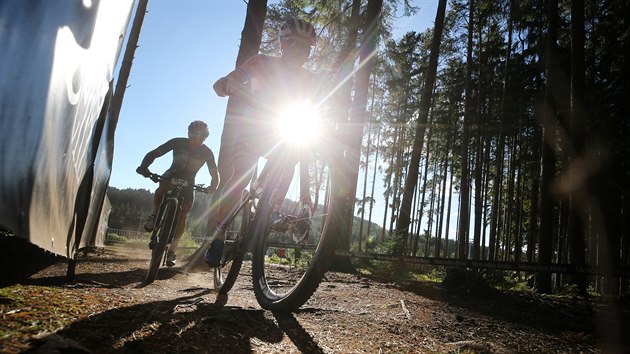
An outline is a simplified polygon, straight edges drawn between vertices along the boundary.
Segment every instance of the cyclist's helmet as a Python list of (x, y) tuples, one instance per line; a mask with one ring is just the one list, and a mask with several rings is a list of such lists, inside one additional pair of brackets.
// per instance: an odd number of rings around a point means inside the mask
[(308, 22), (298, 18), (291, 18), (282, 24), (280, 28), (279, 36), (281, 41), (289, 39), (294, 39), (306, 43), (311, 46), (314, 46), (316, 41), (317, 36), (314, 28), (312, 24)]
[(194, 120), (196, 121), (191, 122), (189, 126), (188, 127), (188, 133), (190, 136), (201, 137), (207, 138), (209, 135), (209, 129), (206, 123), (202, 121), (198, 120)]

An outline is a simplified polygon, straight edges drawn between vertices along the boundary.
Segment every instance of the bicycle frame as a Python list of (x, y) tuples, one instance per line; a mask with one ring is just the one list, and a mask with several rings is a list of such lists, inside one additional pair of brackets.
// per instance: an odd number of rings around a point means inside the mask
[[(158, 210), (158, 214), (156, 216), (156, 220), (160, 220), (162, 217), (165, 209), (170, 200), (174, 200), (176, 204), (176, 209), (174, 216), (174, 222), (170, 231), (169, 234), (167, 245), (171, 244), (174, 234), (174, 230), (176, 229), (182, 209), (183, 201), (183, 197), (182, 193), (185, 186), (177, 183), (180, 182), (173, 183), (173, 181), (177, 181), (177, 179), (173, 179), (171, 189), (168, 190), (163, 197)], [(152, 232), (152, 237), (156, 236), (157, 229)]]
[[(249, 203), (256, 204), (256, 200), (261, 200), (264, 195), (273, 195), (276, 200), (283, 200), (294, 175), (295, 167), (299, 160), (293, 151), (286, 146), (279, 146), (277, 150), (271, 154), (259, 176), (259, 180), (264, 180), (262, 187), (252, 193), (245, 191), (241, 202), (238, 206), (227, 218), (226, 224), (231, 225), (238, 214), (242, 213), (243, 220), (237, 237), (225, 248), (220, 267), (214, 269), (214, 277), (215, 287), (221, 294), (225, 294), (230, 290), (238, 276), (245, 253), (257, 242), (256, 238), (262, 234), (255, 231), (255, 220), (259, 211), (254, 204), (254, 215), (250, 215), (251, 209), (243, 210), (249, 207)], [(300, 168), (300, 200), (310, 199), (308, 193), (308, 184), (311, 180), (307, 174), (305, 176)], [(287, 247), (295, 247), (295, 244), (286, 244)], [(244, 222), (250, 224), (243, 227)], [(305, 193), (309, 198), (304, 199)]]
[[(295, 134), (294, 128), (303, 129), (308, 132), (314, 132), (319, 129), (311, 129), (307, 119), (317, 119), (317, 106), (312, 106), (310, 100), (305, 100), (286, 107), (274, 107), (269, 113), (276, 117), (280, 124), (279, 145), (275, 144), (273, 150), (268, 156), (267, 163), (257, 179), (263, 186), (261, 192), (253, 191), (258, 199), (254, 218), (248, 218), (248, 226), (244, 236), (237, 240), (236, 247), (224, 247), (220, 268), (215, 268), (215, 287), (219, 292), (217, 303), (227, 302), (227, 293), (234, 284), (239, 273), (248, 242), (253, 242), (252, 257), (252, 284), (256, 298), (261, 307), (274, 311), (295, 310), (304, 304), (316, 290), (324, 274), (330, 266), (334, 252), (335, 240), (329, 231), (329, 213), (334, 215), (336, 206), (330, 199), (333, 189), (333, 177), (330, 152), (325, 147), (312, 149), (316, 158), (308, 161), (302, 159), (306, 156), (300, 148), (309, 148), (308, 144), (299, 146), (303, 141), (295, 140), (302, 138)], [(286, 243), (287, 247), (294, 248), (294, 267), (287, 267), (274, 259), (274, 245), (287, 239), (286, 230), (289, 230), (292, 244)], [(299, 201), (287, 196), (287, 192), (295, 185), (293, 178), (296, 162), (300, 162)], [(301, 207), (300, 216), (290, 221), (289, 229), (283, 229), (286, 214), (281, 214), (281, 209), (296, 210)], [(311, 236), (312, 224), (315, 211), (319, 208), (319, 194), (324, 196), (317, 233)], [(232, 222), (240, 210), (250, 201), (250, 195), (230, 218), (228, 224)], [(222, 278), (221, 273), (224, 266), (228, 269), (226, 279)], [(295, 124), (295, 118), (308, 118)], [(317, 171), (311, 179), (310, 171)], [(314, 201), (310, 197), (311, 191), (314, 192)], [(232, 264), (224, 259), (233, 259)], [(284, 254), (284, 249), (277, 249)], [(294, 147), (291, 143), (297, 143)]]
[[(253, 215), (250, 214), (251, 210), (244, 210), (252, 207), (256, 210), (256, 200), (260, 198), (265, 189), (270, 188), (276, 188), (282, 185), (275, 181), (271, 181), (268, 185), (250, 193), (246, 190), (243, 191), (243, 196), (241, 202), (238, 206), (228, 217), (224, 223), (230, 226), (239, 213), (242, 213), (242, 221), (241, 228), (236, 239), (232, 240), (234, 244), (230, 249), (225, 251), (219, 267), (214, 269), (214, 284), (219, 293), (226, 294), (233, 286), (238, 276), (244, 256), (249, 246), (255, 242), (254, 236), (253, 223), (248, 225), (255, 217), (255, 210)], [(283, 161), (278, 158), (280, 157), (277, 153), (274, 158), (270, 158), (259, 176), (270, 175), (275, 175), (274, 171), (277, 171)], [(226, 272), (222, 269), (232, 263)], [(282, 169), (283, 175), (288, 169)]]
[(147, 176), (155, 182), (167, 180), (171, 184), (171, 188), (164, 195), (161, 202), (155, 219), (156, 223), (151, 235), (151, 243), (154, 244), (149, 269), (145, 279), (144, 284), (148, 284), (154, 281), (160, 266), (165, 265), (166, 257), (173, 239), (179, 220), (181, 214), (184, 198), (183, 194), (184, 188), (191, 187), (197, 191), (205, 191), (203, 185), (193, 185), (188, 181), (175, 178), (169, 178), (151, 173)]

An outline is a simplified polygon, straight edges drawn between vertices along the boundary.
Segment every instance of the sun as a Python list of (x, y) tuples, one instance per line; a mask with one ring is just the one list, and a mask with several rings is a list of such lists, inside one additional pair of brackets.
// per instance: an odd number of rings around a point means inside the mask
[(286, 105), (281, 111), (277, 120), (277, 129), (282, 140), (301, 145), (308, 144), (318, 140), (321, 132), (320, 117), (317, 108), (308, 102), (299, 102)]

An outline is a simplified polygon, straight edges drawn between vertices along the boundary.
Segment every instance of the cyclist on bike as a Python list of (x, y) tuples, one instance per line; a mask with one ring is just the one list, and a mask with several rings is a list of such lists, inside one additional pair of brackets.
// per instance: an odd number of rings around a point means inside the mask
[[(194, 201), (193, 187), (196, 174), (205, 163), (207, 165), (212, 181), (207, 189), (208, 194), (214, 192), (219, 182), (219, 176), (213, 152), (203, 143), (210, 133), (206, 122), (197, 120), (190, 123), (188, 127), (188, 138), (181, 137), (172, 139), (146, 154), (136, 172), (148, 178), (150, 173), (148, 168), (156, 158), (160, 157), (173, 150), (173, 158), (171, 166), (162, 176), (169, 178), (177, 178), (190, 182), (190, 186), (184, 189), (184, 201), (172, 242), (166, 260), (167, 266), (172, 267), (176, 262), (176, 255), (174, 251), (177, 247), (185, 228), (186, 219)], [(162, 180), (155, 192), (153, 204), (153, 211), (144, 226), (147, 232), (153, 231), (157, 211), (164, 195), (171, 187), (171, 183), (167, 180)], [(156, 240), (152, 239), (149, 245), (151, 249), (155, 246)]]
[[(234, 154), (232, 162), (233, 173), (224, 187), (220, 201), (214, 238), (204, 257), (207, 264), (212, 267), (219, 267), (224, 246), (225, 234), (227, 226), (224, 221), (236, 208), (259, 156), (268, 156), (277, 140), (274, 136), (273, 110), (290, 101), (314, 99), (320, 87), (314, 75), (303, 66), (310, 55), (311, 48), (316, 43), (316, 34), (313, 25), (301, 19), (293, 18), (285, 22), (280, 28), (279, 36), (281, 56), (276, 57), (259, 54), (254, 56), (232, 72), (216, 81), (213, 88), (218, 96), (223, 97), (235, 94), (242, 95), (247, 103), (247, 107), (239, 122), (239, 130), (231, 145), (239, 151)], [(304, 200), (304, 205), (311, 202)]]

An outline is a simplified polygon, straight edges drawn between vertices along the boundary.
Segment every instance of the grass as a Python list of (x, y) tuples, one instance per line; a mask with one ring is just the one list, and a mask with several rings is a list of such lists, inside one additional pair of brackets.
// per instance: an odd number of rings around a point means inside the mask
[[(51, 287), (20, 285), (15, 285), (0, 289), (0, 314), (3, 319), (0, 323), (0, 339), (18, 335), (25, 335), (29, 336), (44, 332), (51, 332), (63, 327), (75, 321), (83, 310), (82, 306), (83, 302), (81, 298), (69, 293), (67, 289)], [(61, 302), (62, 306), (58, 306)]]
[(360, 274), (387, 282), (391, 282), (403, 284), (410, 281), (424, 281), (441, 282), (444, 276), (443, 271), (439, 269), (431, 269), (424, 266), (414, 265), (384, 261), (362, 260), (354, 260), (353, 264)]

